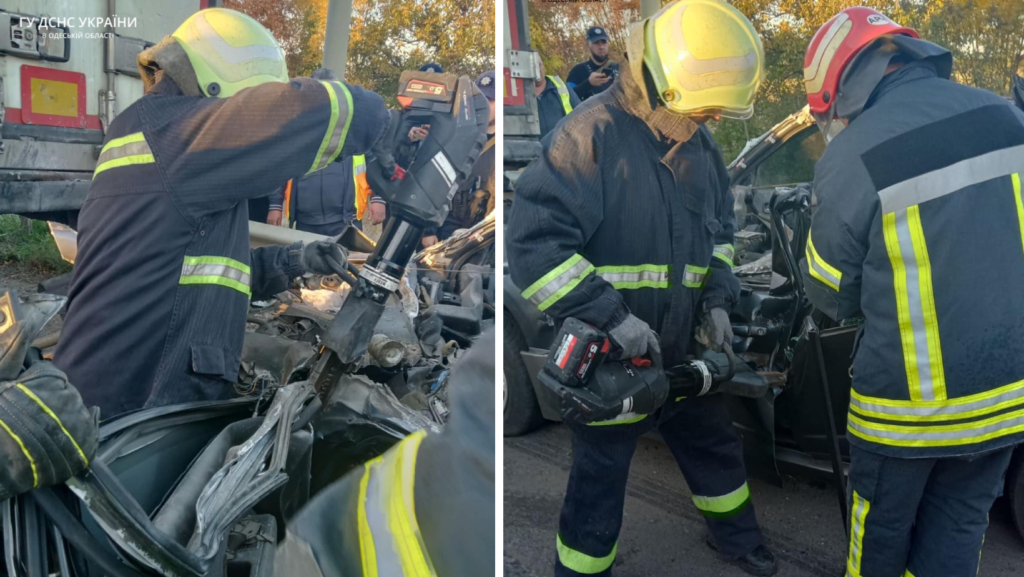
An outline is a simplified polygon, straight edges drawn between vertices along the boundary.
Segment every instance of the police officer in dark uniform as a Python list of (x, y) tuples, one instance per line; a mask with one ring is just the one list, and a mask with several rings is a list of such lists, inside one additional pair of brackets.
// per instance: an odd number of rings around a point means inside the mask
[[(719, 351), (732, 342), (728, 312), (739, 298), (739, 282), (732, 273), (734, 216), (728, 175), (718, 147), (703, 123), (720, 115), (749, 119), (763, 72), (763, 50), (755, 29), (739, 11), (723, 1), (680, 0), (631, 29), (628, 64), (609, 90), (585, 101), (545, 138), (541, 155), (520, 176), (506, 232), (506, 247), (511, 276), (526, 298), (557, 321), (573, 317), (607, 332), (620, 357), (628, 359), (660, 348), (667, 366), (683, 361), (691, 349), (696, 324), (699, 341)], [(689, 485), (695, 506), (705, 517), (710, 535), (708, 542), (725, 560), (754, 575), (773, 575), (776, 561), (765, 545), (754, 512), (739, 440), (721, 394), (689, 399), (671, 399), (659, 415), (629, 414), (589, 426), (571, 421), (573, 462), (557, 535), (556, 576), (610, 575), (615, 561), (630, 462), (640, 436), (658, 426)], [(700, 48), (702, 61), (680, 50), (680, 45)], [(693, 69), (716, 82), (696, 82)]]
[(345, 83), (288, 78), (284, 55), (271, 33), (253, 19), (235, 11), (217, 8), (198, 11), (162, 42), (138, 55), (147, 94), (119, 115), (110, 126), (79, 221), (79, 252), (69, 291), (68, 309), (55, 361), (80, 390), (87, 404), (101, 407), (104, 418), (145, 407), (229, 397), (237, 377), (249, 298), (265, 298), (286, 289), (291, 279), (307, 272), (330, 274), (345, 265), (346, 254), (331, 242), (249, 249), (247, 201), (304, 174), (325, 168), (338, 158), (369, 151), (388, 121), (381, 97)]
[(610, 60), (608, 56), (609, 46), (609, 38), (605, 29), (600, 26), (595, 26), (588, 29), (586, 38), (591, 57), (586, 61), (578, 64), (571, 69), (566, 81), (569, 87), (573, 89), (581, 100), (585, 100), (608, 89), (616, 78), (619, 72), (619, 63)]

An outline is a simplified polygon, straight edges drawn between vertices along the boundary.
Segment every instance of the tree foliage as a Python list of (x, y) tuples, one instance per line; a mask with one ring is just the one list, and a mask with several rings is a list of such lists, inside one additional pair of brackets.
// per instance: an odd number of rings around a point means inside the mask
[(348, 80), (373, 89), (393, 103), (401, 71), (414, 70), (429, 62), (439, 63), (447, 72), (474, 77), (488, 70), (494, 70), (495, 36), (495, 3), (476, 0), (354, 0), (351, 36), (349, 47)]
[[(733, 0), (732, 4), (748, 16), (761, 35), (766, 54), (766, 76), (758, 95), (753, 118), (745, 122), (723, 121), (713, 128), (727, 160), (737, 155), (747, 140), (761, 134), (806, 104), (802, 73), (804, 54), (815, 31), (843, 8), (861, 5), (873, 7), (901, 24), (915, 28), (925, 38), (950, 49), (954, 57), (954, 80), (1009, 95), (1011, 74), (1024, 49), (1024, 0)], [(588, 57), (584, 34), (588, 26), (598, 24), (606, 26), (611, 37), (613, 58), (618, 58), (625, 47), (627, 24), (639, 18), (637, 0), (611, 0), (600, 4), (552, 3), (530, 0), (531, 40), (534, 48), (540, 51), (549, 73), (566, 74), (572, 65)]]
[(286, 60), (290, 76), (308, 76), (318, 67), (322, 59), (327, 0), (224, 0), (223, 6), (247, 14), (268, 28), (281, 45), (286, 54)]
[[(438, 62), (448, 72), (474, 77), (494, 67), (494, 40), (495, 4), (476, 0), (354, 0), (352, 12), (346, 81), (361, 85), (380, 94), (393, 106), (401, 71), (415, 69), (428, 62)], [(225, 0), (224, 6), (248, 14), (267, 27), (284, 47), (290, 76), (308, 76), (322, 64), (328, 0)]]

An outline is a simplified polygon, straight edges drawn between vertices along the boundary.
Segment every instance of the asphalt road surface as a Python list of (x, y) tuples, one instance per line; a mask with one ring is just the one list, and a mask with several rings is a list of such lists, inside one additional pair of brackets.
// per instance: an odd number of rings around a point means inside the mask
[[(721, 563), (705, 545), (705, 525), (692, 504), (686, 484), (665, 444), (650, 435), (641, 439), (632, 464), (618, 553), (613, 572), (616, 577), (666, 576), (681, 577), (745, 577), (741, 570)], [(504, 575), (508, 577), (550, 577), (553, 573), (556, 533), (561, 502), (567, 482), (570, 460), (569, 429), (553, 424), (529, 435), (504, 441)], [(779, 577), (839, 577), (844, 574), (846, 543), (834, 488), (812, 480), (789, 479), (784, 490), (753, 478), (750, 483), (757, 514), (769, 545), (779, 559)], [(1024, 573), (1024, 542), (1017, 535), (1001, 500), (994, 509), (984, 548), (979, 576), (984, 577), (1021, 577)]]

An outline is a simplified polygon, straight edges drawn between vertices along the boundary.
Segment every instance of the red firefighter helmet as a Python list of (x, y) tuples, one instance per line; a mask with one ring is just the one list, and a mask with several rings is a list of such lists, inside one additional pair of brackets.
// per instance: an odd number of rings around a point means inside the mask
[(876, 10), (865, 7), (854, 7), (843, 10), (827, 22), (815, 33), (805, 55), (804, 68), (805, 87), (809, 106), (823, 132), (828, 135), (828, 126), (831, 122), (840, 81), (846, 68), (863, 49), (880, 37), (888, 35), (905, 35), (916, 39), (921, 37), (915, 30), (901, 26)]

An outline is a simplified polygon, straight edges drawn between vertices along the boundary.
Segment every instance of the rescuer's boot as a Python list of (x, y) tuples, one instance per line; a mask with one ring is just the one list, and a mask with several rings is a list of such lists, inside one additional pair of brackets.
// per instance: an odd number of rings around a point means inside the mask
[[(777, 570), (777, 563), (774, 555), (765, 545), (761, 544), (756, 547), (753, 551), (741, 557), (734, 559), (730, 559), (722, 557), (722, 560), (736, 566), (748, 574), (760, 577), (769, 577), (776, 574)], [(717, 553), (718, 548), (709, 535), (706, 540), (707, 546)]]

